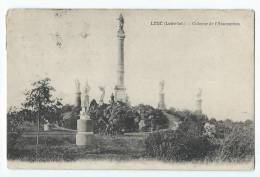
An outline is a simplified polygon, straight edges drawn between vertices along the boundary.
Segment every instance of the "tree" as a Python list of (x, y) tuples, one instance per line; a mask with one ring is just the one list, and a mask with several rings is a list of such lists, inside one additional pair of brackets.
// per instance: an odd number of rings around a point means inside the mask
[(33, 113), (33, 117), (39, 119), (40, 123), (48, 121), (48, 122), (52, 122), (59, 121), (62, 119), (61, 112), (62, 114), (62, 106), (61, 99), (57, 98), (53, 98), (53, 95), (52, 95), (55, 90), (50, 84), (51, 79), (50, 81), (49, 77), (41, 80), (32, 83), (32, 89), (28, 90), (25, 93), (25, 97), (26, 95), (25, 101), (22, 105), (24, 106), (24, 108), (29, 110)]
[(61, 99), (55, 98), (54, 99), (52, 93), (56, 90), (50, 84), (50, 78), (46, 78), (32, 83), (32, 89), (28, 90), (25, 93), (25, 97), (26, 95), (25, 101), (22, 105), (25, 107), (23, 108), (30, 110), (33, 114), (33, 118), (34, 116), (37, 120), (37, 132), (36, 153), (36, 158), (37, 160), (38, 148), (38, 144), (40, 127), (40, 123), (46, 122), (47, 121), (51, 122), (58, 121), (62, 119), (62, 108)]

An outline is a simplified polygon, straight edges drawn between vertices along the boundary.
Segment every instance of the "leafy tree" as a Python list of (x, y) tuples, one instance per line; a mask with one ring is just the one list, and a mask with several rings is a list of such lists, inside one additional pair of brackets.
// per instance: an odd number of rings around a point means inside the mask
[(32, 83), (32, 87), (31, 89), (26, 91), (25, 94), (25, 101), (22, 105), (25, 107), (23, 108), (30, 110), (33, 114), (34, 120), (37, 119), (37, 127), (36, 150), (36, 158), (37, 160), (38, 152), (39, 135), (40, 127), (41, 123), (43, 123), (47, 121), (51, 122), (60, 121), (62, 118), (62, 108), (61, 99), (55, 98), (53, 98), (53, 92), (56, 90), (50, 84), (50, 78), (46, 78)]
[(29, 110), (33, 113), (32, 117), (34, 117), (34, 122), (36, 117), (37, 118), (38, 118), (40, 122), (44, 122), (47, 121), (51, 122), (60, 121), (62, 118), (61, 114), (62, 108), (62, 106), (61, 99), (55, 98), (53, 98), (53, 92), (55, 91), (54, 87), (51, 86), (50, 83), (51, 80), (48, 78), (46, 78), (32, 83), (32, 89), (28, 90), (25, 93), (25, 97), (26, 95), (25, 101), (22, 105), (24, 106), (24, 108)]

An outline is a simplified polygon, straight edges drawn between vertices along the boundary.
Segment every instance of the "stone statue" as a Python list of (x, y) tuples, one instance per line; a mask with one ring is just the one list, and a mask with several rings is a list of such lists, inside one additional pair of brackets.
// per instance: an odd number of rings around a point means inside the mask
[(101, 86), (99, 88), (102, 93), (101, 94), (99, 102), (100, 105), (103, 105), (104, 101), (105, 91), (105, 87)]
[(82, 109), (85, 110), (83, 111), (87, 113), (89, 105), (89, 95), (90, 87), (87, 81), (86, 81), (83, 93), (83, 98), (84, 96), (83, 101)]
[(120, 14), (118, 19), (119, 21), (119, 31), (123, 32), (124, 30), (123, 31), (124, 23), (124, 19), (122, 15), (123, 14)]
[(81, 109), (81, 94), (80, 87), (80, 83), (78, 79), (76, 79), (75, 82), (76, 91), (75, 94), (76, 94), (75, 101), (75, 106), (77, 109), (77, 114), (79, 114)]
[(202, 114), (202, 90), (200, 87), (196, 96), (197, 97), (196, 100), (196, 108), (195, 112), (200, 115)]
[(165, 101), (164, 97), (165, 99), (164, 88), (165, 84), (164, 80), (163, 80), (159, 82), (159, 90), (160, 88), (159, 94), (159, 98), (158, 109), (163, 110), (167, 109), (166, 108)]
[(160, 88), (160, 93), (163, 93), (164, 89), (165, 81), (163, 79), (162, 82), (161, 80), (159, 84)]
[(75, 80), (76, 92), (80, 92), (80, 83), (78, 79)]
[(202, 95), (202, 90), (203, 89), (199, 88), (197, 95), (196, 95), (198, 99), (200, 99)]

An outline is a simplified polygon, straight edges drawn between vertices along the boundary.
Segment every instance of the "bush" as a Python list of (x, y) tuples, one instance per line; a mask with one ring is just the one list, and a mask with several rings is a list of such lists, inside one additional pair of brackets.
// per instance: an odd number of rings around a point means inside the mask
[(135, 110), (140, 113), (141, 118), (144, 122), (144, 126), (142, 129), (142, 131), (147, 131), (154, 130), (165, 129), (169, 127), (169, 121), (167, 117), (165, 116), (161, 110), (153, 108), (152, 106), (148, 105), (139, 104), (139, 105), (134, 107)]
[(140, 117), (137, 111), (127, 104), (119, 101), (117, 102), (113, 102), (110, 104), (106, 104), (98, 105), (95, 100), (91, 100), (89, 111), (90, 117), (94, 122), (94, 133), (99, 134), (105, 134), (114, 135), (123, 134), (127, 132), (135, 132), (139, 129), (138, 124), (140, 120)]
[(234, 125), (234, 126), (231, 131), (223, 140), (221, 146), (219, 150), (219, 157), (221, 160), (236, 161), (247, 160), (251, 160), (254, 155), (255, 151), (254, 146), (254, 130), (253, 125), (239, 124), (238, 125)]
[(176, 129), (178, 130), (173, 130), (158, 132), (153, 133), (148, 136), (145, 141), (146, 149), (146, 153), (148, 156), (163, 160), (185, 161), (192, 160), (203, 160), (206, 156), (215, 151), (216, 147), (216, 146), (211, 143), (206, 136), (199, 136), (187, 133), (188, 132), (184, 132), (180, 129)]
[(23, 132), (22, 123), (23, 125), (24, 119), (24, 118), (21, 113), (17, 108), (13, 107), (12, 107), (8, 110), (7, 117), (7, 156), (9, 157), (16, 153), (15, 146), (17, 143), (17, 141), (21, 136)]
[(186, 114), (177, 130), (160, 131), (151, 134), (145, 139), (146, 150), (146, 154), (151, 157), (164, 160), (186, 161), (189, 160), (207, 160), (214, 161), (218, 160), (225, 161), (243, 161), (252, 160), (255, 152), (254, 147), (254, 124), (252, 121), (238, 122), (234, 122), (230, 120), (221, 121), (217, 121), (214, 119), (208, 120), (206, 116), (193, 114)]
[(217, 146), (209, 140), (207, 135), (204, 134), (204, 126), (207, 121), (208, 120), (206, 116), (193, 114), (193, 112), (185, 111), (183, 115), (183, 119), (177, 130), (171, 130), (153, 133), (147, 137), (145, 141), (146, 147), (146, 152), (148, 156), (155, 157), (159, 159), (168, 160), (182, 161), (193, 160), (203, 160), (207, 156), (215, 152)]

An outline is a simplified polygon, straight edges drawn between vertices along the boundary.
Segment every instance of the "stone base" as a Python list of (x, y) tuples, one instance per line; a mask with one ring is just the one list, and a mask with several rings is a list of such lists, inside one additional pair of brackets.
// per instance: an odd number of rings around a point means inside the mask
[(93, 131), (93, 121), (87, 117), (85, 114), (84, 118), (87, 118), (85, 119), (84, 120), (82, 116), (82, 118), (77, 120), (77, 128), (76, 141), (76, 145), (80, 146), (91, 145), (93, 144), (93, 140), (94, 136)]
[(126, 88), (123, 86), (115, 86), (115, 101), (120, 101), (125, 103), (127, 101)]
[(90, 119), (78, 119), (77, 122), (77, 131), (80, 132), (93, 132), (93, 121)]
[(92, 145), (94, 141), (94, 136), (93, 132), (77, 132), (76, 137), (76, 145), (81, 146)]

